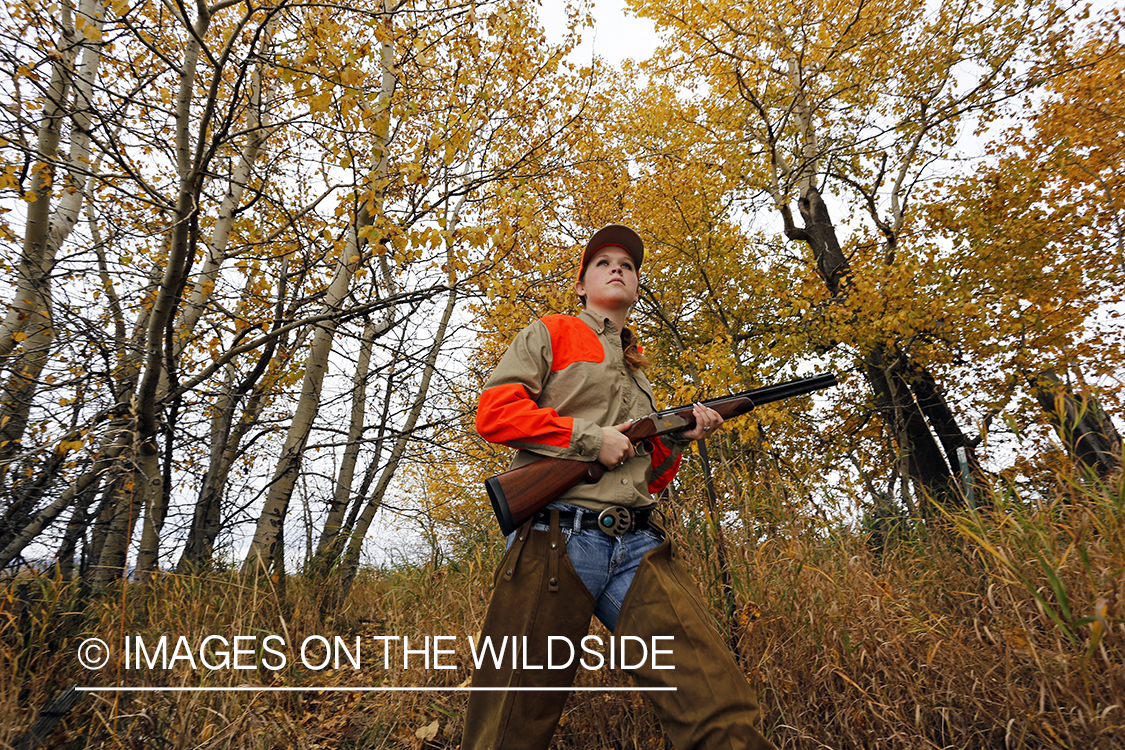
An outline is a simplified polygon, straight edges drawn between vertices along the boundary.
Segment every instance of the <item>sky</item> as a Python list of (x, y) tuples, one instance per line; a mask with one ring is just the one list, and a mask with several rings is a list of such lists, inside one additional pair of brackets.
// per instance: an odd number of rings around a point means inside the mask
[[(594, 0), (592, 13), (596, 20), (595, 26), (584, 30), (582, 44), (570, 58), (576, 62), (588, 62), (595, 54), (619, 68), (624, 59), (645, 60), (654, 51), (659, 41), (653, 21), (632, 16), (625, 8), (625, 0)], [(540, 16), (550, 42), (560, 42), (565, 32), (565, 0), (541, 0)]]

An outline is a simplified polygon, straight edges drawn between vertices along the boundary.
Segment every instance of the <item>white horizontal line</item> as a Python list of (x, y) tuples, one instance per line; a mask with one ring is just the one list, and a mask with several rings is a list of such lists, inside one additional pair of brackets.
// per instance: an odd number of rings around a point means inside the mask
[(153, 687), (149, 686), (127, 687), (88, 687), (75, 687), (78, 692), (324, 692), (328, 691), (339, 692), (540, 692), (561, 691), (584, 692), (654, 692), (677, 691), (676, 687), (496, 687), (365, 687), (328, 686), (324, 687), (287, 687), (265, 686), (213, 687)]

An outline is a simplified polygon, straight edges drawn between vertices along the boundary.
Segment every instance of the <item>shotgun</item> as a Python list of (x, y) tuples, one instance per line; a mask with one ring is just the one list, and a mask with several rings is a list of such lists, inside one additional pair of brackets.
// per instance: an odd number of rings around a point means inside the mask
[[(598, 482), (607, 469), (601, 462), (545, 457), (526, 465), (503, 472), (486, 480), (486, 489), (500, 527), (504, 535), (510, 534), (536, 513), (572, 487), (583, 481)], [(747, 413), (756, 406), (835, 386), (838, 382), (834, 374), (827, 373), (736, 394), (702, 403), (718, 412), (726, 420)], [(661, 411), (636, 419), (624, 433), (635, 445), (662, 435), (690, 429), (696, 424), (691, 405)]]

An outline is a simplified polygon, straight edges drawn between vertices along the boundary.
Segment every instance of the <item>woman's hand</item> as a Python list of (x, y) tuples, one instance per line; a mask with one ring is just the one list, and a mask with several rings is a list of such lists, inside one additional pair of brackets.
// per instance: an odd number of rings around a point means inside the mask
[(602, 427), (603, 441), (597, 460), (611, 470), (615, 469), (635, 455), (634, 447), (630, 439), (623, 434), (632, 424), (633, 419), (612, 427)]
[(693, 407), (693, 412), (697, 424), (690, 430), (682, 431), (681, 436), (687, 440), (700, 440), (709, 438), (724, 422), (722, 416), (712, 409), (697, 402)]

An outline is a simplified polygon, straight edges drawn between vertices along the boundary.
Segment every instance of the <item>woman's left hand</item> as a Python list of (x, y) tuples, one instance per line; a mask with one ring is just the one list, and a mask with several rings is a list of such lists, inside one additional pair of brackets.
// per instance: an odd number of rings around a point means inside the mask
[(709, 438), (724, 422), (722, 416), (712, 409), (697, 402), (693, 407), (696, 424), (691, 430), (687, 430), (682, 433), (683, 438), (693, 440), (700, 440)]

